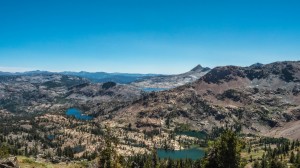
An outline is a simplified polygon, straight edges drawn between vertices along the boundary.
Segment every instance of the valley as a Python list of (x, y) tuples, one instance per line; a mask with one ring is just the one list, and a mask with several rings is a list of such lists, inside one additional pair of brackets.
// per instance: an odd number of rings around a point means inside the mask
[[(163, 160), (170, 157), (175, 160), (189, 158), (195, 161), (204, 157), (204, 153), (210, 149), (210, 143), (216, 140), (225, 129), (233, 129), (246, 143), (242, 149), (242, 157), (247, 164), (253, 164), (256, 159), (262, 158), (267, 151), (264, 146), (263, 139), (268, 138), (274, 138), (269, 145), (272, 150), (280, 143), (295, 143), (300, 137), (299, 125), (300, 99), (300, 61), (291, 61), (289, 62), (279, 62), (263, 65), (255, 65), (247, 67), (227, 66), (209, 69), (198, 66), (186, 74), (197, 73), (195, 78), (187, 80), (183, 75), (163, 77), (149, 77), (144, 81), (138, 80), (129, 84), (122, 84), (109, 81), (102, 83), (95, 83), (83, 77), (49, 73), (22, 75), (0, 75), (0, 142), (7, 145), (12, 156), (24, 157), (34, 163), (70, 164), (93, 167), (102, 150), (107, 147), (107, 132), (117, 139), (115, 149), (117, 154), (123, 157), (133, 157), (139, 155), (150, 154), (157, 149), (158, 156)], [(292, 151), (288, 150), (285, 157), (289, 157)], [(155, 89), (146, 91), (141, 88), (150, 88)]]

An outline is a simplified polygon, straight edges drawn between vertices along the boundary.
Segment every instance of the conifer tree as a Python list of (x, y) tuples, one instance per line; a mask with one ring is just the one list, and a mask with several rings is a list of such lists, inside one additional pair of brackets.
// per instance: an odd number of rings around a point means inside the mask
[(294, 152), (292, 152), (290, 158), (290, 163), (295, 163), (295, 159), (296, 161), (295, 156)]
[(0, 159), (8, 157), (9, 153), (9, 150), (7, 146), (3, 145), (0, 144)]
[(214, 144), (210, 152), (209, 151), (209, 156), (204, 161), (204, 167), (207, 168), (237, 168), (241, 167), (241, 158), (240, 154), (241, 150), (241, 142), (237, 136), (233, 131), (229, 130), (225, 130), (224, 132), (218, 139)]
[(117, 153), (116, 148), (118, 144), (118, 138), (113, 135), (110, 128), (107, 125), (106, 127), (106, 131), (104, 135), (104, 139), (105, 143), (104, 149), (101, 151), (100, 152), (99, 168), (117, 168), (121, 167), (121, 166), (118, 154)]

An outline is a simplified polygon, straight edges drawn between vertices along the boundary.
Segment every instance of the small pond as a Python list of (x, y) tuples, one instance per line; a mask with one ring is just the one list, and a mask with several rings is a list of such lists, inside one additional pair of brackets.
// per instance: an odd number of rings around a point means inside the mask
[(75, 108), (70, 108), (66, 111), (66, 115), (69, 116), (73, 116), (77, 119), (82, 120), (92, 120), (93, 118), (94, 117), (90, 116), (82, 114), (83, 113), (79, 110)]
[(47, 135), (47, 139), (52, 140), (55, 138), (55, 135)]
[(205, 154), (204, 150), (197, 148), (189, 148), (191, 149), (178, 150), (174, 150), (176, 151), (170, 150), (158, 149), (157, 152), (159, 158), (164, 159), (169, 159), (167, 158), (176, 159), (184, 159), (188, 158), (194, 160), (196, 160), (204, 157), (205, 155)]

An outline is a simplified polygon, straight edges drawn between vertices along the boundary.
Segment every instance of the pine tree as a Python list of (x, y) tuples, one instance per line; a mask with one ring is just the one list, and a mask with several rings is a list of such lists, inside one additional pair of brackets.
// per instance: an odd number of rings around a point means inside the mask
[(168, 159), (168, 161), (167, 168), (173, 168), (175, 165), (173, 160), (172, 159)]
[(158, 168), (159, 166), (159, 161), (156, 150), (153, 150), (152, 153), (152, 160), (153, 164), (152, 162), (153, 168)]
[(255, 161), (253, 165), (253, 168), (260, 168), (260, 165), (258, 161)]
[(170, 117), (167, 117), (166, 121), (166, 125), (168, 129), (170, 128), (170, 124), (171, 120), (170, 122)]
[(29, 154), (28, 151), (28, 147), (26, 145), (24, 153), (26, 157), (27, 156), (28, 158)]
[(294, 152), (292, 152), (290, 158), (290, 163), (295, 163), (295, 156)]
[(100, 153), (99, 168), (116, 168), (121, 167), (119, 157), (117, 153), (116, 148), (118, 144), (118, 138), (113, 135), (110, 128), (107, 125), (106, 127), (106, 131), (104, 136), (105, 144), (104, 148)]
[(286, 168), (286, 166), (281, 162), (275, 159), (272, 159), (270, 163), (270, 168)]
[(1, 145), (0, 148), (0, 159), (8, 157), (9, 154), (9, 150), (7, 146), (3, 145)]
[(295, 162), (298, 164), (300, 164), (300, 152), (298, 151), (297, 153)]
[(295, 146), (295, 142), (294, 139), (291, 145), (291, 149), (294, 150)]
[(239, 168), (241, 164), (241, 158), (240, 154), (241, 150), (240, 145), (241, 147), (241, 142), (234, 132), (229, 130), (225, 130), (223, 134), (218, 138), (209, 154), (208, 159), (207, 157), (204, 161), (204, 167), (209, 168)]
[(261, 166), (259, 167), (264, 168), (268, 168), (268, 163), (265, 155), (264, 153), (262, 157)]

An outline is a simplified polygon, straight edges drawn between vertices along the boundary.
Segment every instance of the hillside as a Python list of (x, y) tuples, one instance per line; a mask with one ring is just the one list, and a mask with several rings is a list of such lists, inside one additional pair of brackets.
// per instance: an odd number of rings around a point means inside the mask
[[(180, 123), (185, 124), (194, 129), (209, 131), (214, 127), (234, 126), (240, 128), (246, 133), (250, 133), (267, 134), (271, 129), (276, 131), (272, 136), (277, 136), (281, 127), (300, 119), (300, 61), (297, 62), (277, 62), (270, 64), (257, 66), (243, 67), (233, 66), (217, 67), (212, 70), (195, 82), (167, 91), (160, 92), (147, 95), (133, 104), (125, 108), (118, 111), (114, 119), (116, 121), (124, 121), (132, 123), (136, 128), (148, 130), (158, 128), (167, 128), (166, 121), (171, 120), (171, 125), (174, 129)], [(300, 131), (296, 128), (285, 134), (287, 137), (300, 138)], [(293, 136), (290, 135), (293, 131)]]

